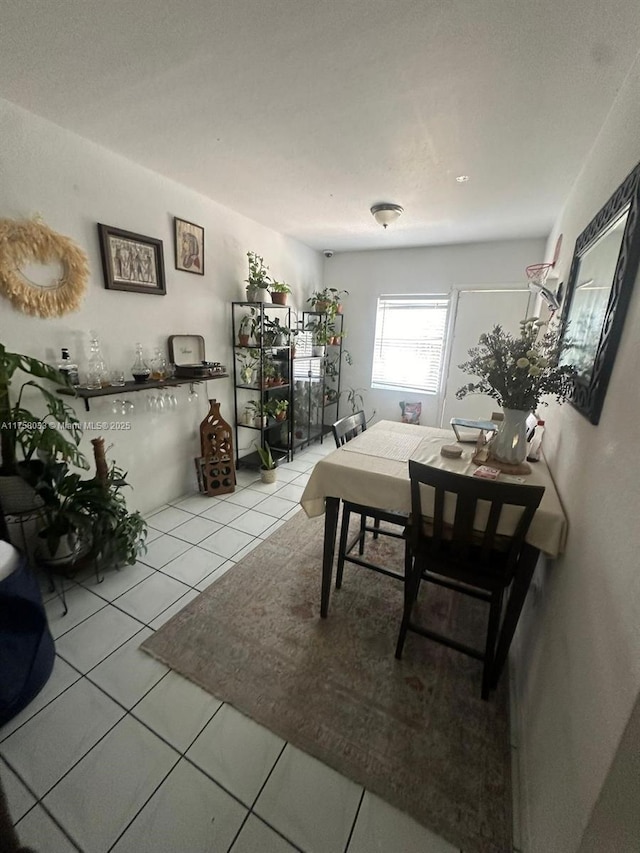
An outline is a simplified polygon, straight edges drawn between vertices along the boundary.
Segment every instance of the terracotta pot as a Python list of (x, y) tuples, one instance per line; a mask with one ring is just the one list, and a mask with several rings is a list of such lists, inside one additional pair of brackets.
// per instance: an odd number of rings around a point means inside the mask
[(249, 345), (250, 335), (246, 335), (240, 334), (238, 336), (239, 345), (242, 346), (247, 346)]
[(288, 293), (278, 292), (271, 292), (271, 300), (273, 304), (286, 305)]
[(336, 306), (336, 313), (338, 314), (342, 314), (343, 310), (343, 307), (341, 303), (338, 303)]
[(327, 313), (329, 306), (329, 301), (317, 301), (314, 306), (314, 310), (321, 313)]
[(286, 419), (287, 415), (286, 411), (279, 413), (275, 415), (275, 419), (279, 421), (282, 421)]

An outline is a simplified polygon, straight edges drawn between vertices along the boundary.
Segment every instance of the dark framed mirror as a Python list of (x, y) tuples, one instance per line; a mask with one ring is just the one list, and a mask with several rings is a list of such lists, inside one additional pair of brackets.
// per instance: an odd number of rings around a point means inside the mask
[(569, 345), (562, 358), (563, 363), (575, 365), (577, 373), (570, 401), (593, 425), (599, 422), (640, 259), (639, 197), (640, 185), (640, 164), (638, 164), (577, 239), (569, 277), (563, 313), (564, 335)]

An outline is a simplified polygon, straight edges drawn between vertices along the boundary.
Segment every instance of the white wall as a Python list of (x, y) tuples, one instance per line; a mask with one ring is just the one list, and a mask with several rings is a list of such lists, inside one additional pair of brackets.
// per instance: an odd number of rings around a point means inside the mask
[[(370, 389), (377, 299), (381, 294), (409, 294), (450, 293), (454, 287), (494, 288), (526, 285), (525, 267), (542, 259), (544, 251), (544, 240), (519, 240), (419, 248), (339, 253), (324, 261), (326, 286), (349, 290), (349, 296), (344, 299), (345, 328), (348, 332), (344, 345), (351, 353), (354, 363), (352, 367), (344, 366), (342, 387), (366, 388), (365, 405), (368, 416), (375, 409), (377, 419), (400, 420), (399, 401), (404, 400), (409, 402), (422, 401), (422, 425), (437, 425), (440, 399), (437, 395)], [(341, 416), (349, 413), (346, 400), (341, 406)], [(476, 344), (478, 340), (471, 340), (468, 347)]]
[[(263, 255), (274, 276), (293, 285), (293, 302), (301, 305), (312, 290), (322, 285), (322, 256), (303, 245), (261, 226), (208, 199), (12, 105), (0, 99), (0, 217), (15, 219), (39, 213), (51, 228), (74, 239), (88, 254), (91, 272), (87, 295), (79, 312), (55, 319), (32, 318), (17, 311), (0, 295), (0, 340), (11, 350), (23, 352), (56, 364), (62, 346), (68, 346), (81, 363), (86, 356), (90, 328), (98, 332), (109, 366), (129, 370), (134, 360), (134, 345), (139, 340), (150, 354), (157, 345), (165, 348), (170, 334), (203, 334), (208, 358), (231, 366), (230, 301), (244, 298), (247, 249)], [(102, 433), (113, 446), (110, 456), (127, 470), (134, 489), (129, 504), (146, 511), (195, 487), (193, 458), (199, 451), (198, 425), (207, 411), (206, 393), (222, 402), (222, 416), (231, 421), (233, 417), (232, 379), (200, 385), (200, 400), (189, 406), (186, 386), (178, 390), (180, 411), (153, 417), (145, 411), (138, 393), (126, 397), (137, 405), (131, 417), (132, 432)], [(163, 239), (167, 295), (161, 296), (104, 290), (96, 222)], [(205, 227), (205, 275), (201, 277), (173, 269), (173, 215)], [(90, 416), (76, 404), (81, 419), (112, 420), (111, 397), (93, 404)], [(89, 439), (101, 433), (86, 433), (84, 447), (90, 451)]]
[[(539, 853), (571, 853), (592, 848), (593, 834), (602, 829), (602, 815), (592, 812), (602, 791), (607, 794), (610, 769), (627, 774), (627, 786), (615, 779), (615, 794), (628, 800), (619, 804), (619, 821), (638, 810), (638, 778), (620, 751), (628, 748), (621, 740), (640, 690), (640, 579), (638, 555), (640, 506), (640, 466), (637, 449), (640, 414), (640, 282), (636, 281), (599, 426), (594, 426), (569, 405), (552, 407), (546, 418), (545, 451), (570, 523), (567, 553), (553, 565), (541, 566), (518, 631), (514, 662), (518, 679), (517, 688), (521, 779), (524, 807), (524, 850)], [(640, 66), (638, 62), (626, 81), (572, 191), (547, 245), (547, 257), (551, 256), (557, 234), (564, 233), (560, 272), (566, 281), (576, 238), (640, 159)], [(638, 836), (623, 846), (598, 847), (620, 853), (638, 849)], [(608, 797), (606, 815), (611, 820), (611, 801)]]

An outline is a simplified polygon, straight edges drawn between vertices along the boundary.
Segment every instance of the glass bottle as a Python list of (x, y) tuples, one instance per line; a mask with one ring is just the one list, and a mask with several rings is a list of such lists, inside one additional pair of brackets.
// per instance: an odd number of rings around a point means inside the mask
[(71, 385), (75, 386), (79, 385), (79, 379), (78, 366), (71, 360), (68, 348), (62, 348), (61, 353), (61, 360), (58, 365), (58, 370), (67, 378)]
[(95, 336), (91, 338), (90, 349), (90, 353), (87, 370), (87, 375), (86, 388), (94, 390), (110, 385), (110, 382), (104, 359), (103, 359), (98, 338)]
[(160, 348), (156, 348), (154, 354), (150, 367), (151, 369), (151, 373), (150, 378), (153, 380), (160, 381), (166, 379), (168, 371), (166, 359), (162, 353)]
[(145, 383), (149, 378), (152, 371), (145, 361), (143, 355), (143, 349), (141, 343), (136, 343), (136, 359), (130, 370), (136, 383)]

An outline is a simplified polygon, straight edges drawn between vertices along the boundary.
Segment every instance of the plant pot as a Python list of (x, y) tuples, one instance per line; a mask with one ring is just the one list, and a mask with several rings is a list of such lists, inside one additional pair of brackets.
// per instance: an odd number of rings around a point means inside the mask
[(239, 345), (242, 346), (247, 346), (249, 345), (250, 335), (240, 334), (238, 336)]
[(255, 372), (254, 368), (244, 367), (240, 369), (240, 379), (242, 384), (246, 385), (250, 385), (254, 382), (255, 376)]
[(320, 357), (325, 355), (325, 351), (326, 349), (324, 345), (314, 345), (312, 348), (312, 355), (315, 357)]
[(314, 309), (316, 312), (325, 313), (327, 312), (330, 304), (328, 301), (317, 301), (314, 305)]
[(337, 303), (335, 309), (336, 313), (338, 314), (342, 314), (343, 312), (343, 307), (341, 303)]
[(28, 512), (37, 509), (43, 505), (41, 498), (37, 495), (34, 489), (18, 475), (0, 475), (0, 504), (5, 515)]
[(246, 291), (247, 302), (255, 303), (260, 302), (270, 302), (269, 293), (265, 288), (251, 288), (247, 286)]
[(260, 468), (261, 475), (261, 479), (263, 483), (270, 484), (276, 482), (277, 478), (277, 468), (269, 469)]
[(271, 292), (271, 300), (273, 304), (283, 305), (287, 305), (287, 298), (288, 294), (281, 292)]
[(286, 420), (287, 414), (286, 410), (285, 412), (281, 412), (275, 415), (275, 419), (278, 421), (282, 421)]
[(268, 418), (265, 414), (265, 416), (254, 417), (253, 422), (254, 420), (254, 426), (262, 428), (267, 426)]

